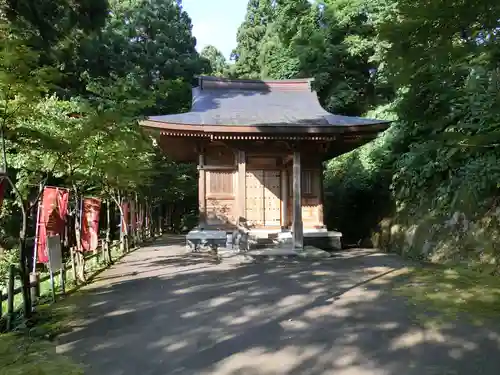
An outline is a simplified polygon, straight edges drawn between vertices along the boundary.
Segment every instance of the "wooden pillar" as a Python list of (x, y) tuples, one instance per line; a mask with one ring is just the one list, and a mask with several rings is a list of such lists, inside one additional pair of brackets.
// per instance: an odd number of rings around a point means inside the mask
[(321, 226), (324, 226), (324, 184), (323, 177), (324, 179), (323, 170), (323, 165), (321, 162), (319, 169), (319, 196), (320, 200), (318, 208), (318, 221)]
[[(238, 181), (237, 185), (238, 187), (237, 196), (237, 200), (239, 204), (239, 208), (238, 210), (240, 218), (246, 218), (246, 155), (245, 151), (239, 150), (238, 153)], [(240, 222), (239, 217), (237, 222)]]
[(301, 176), (302, 175), (301, 160), (301, 155), (300, 151), (294, 151), (293, 154), (293, 230), (293, 246), (294, 250), (303, 250), (304, 245), (303, 236), (302, 207)]
[(286, 168), (286, 167), (282, 170), (281, 175), (281, 198), (282, 202), (281, 207), (281, 226), (284, 228), (288, 227), (288, 198), (289, 194), (288, 189), (288, 172)]
[(199, 154), (198, 170), (199, 172), (199, 187), (198, 191), (199, 195), (198, 200), (199, 198), (199, 225), (203, 227), (206, 223), (206, 172), (204, 169), (204, 152), (200, 149)]

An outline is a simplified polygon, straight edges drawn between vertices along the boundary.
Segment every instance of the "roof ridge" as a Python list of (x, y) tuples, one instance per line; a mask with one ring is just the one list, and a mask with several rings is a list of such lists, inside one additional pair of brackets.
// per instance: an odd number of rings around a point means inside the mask
[(238, 79), (221, 77), (207, 76), (199, 75), (201, 76), (197, 76), (200, 89), (202, 90), (206, 88), (217, 89), (215, 88), (236, 89), (248, 89), (268, 91), (274, 90), (281, 91), (289, 90), (296, 91), (313, 91), (312, 86), (313, 78), (300, 78), (296, 79), (274, 80), (244, 79)]

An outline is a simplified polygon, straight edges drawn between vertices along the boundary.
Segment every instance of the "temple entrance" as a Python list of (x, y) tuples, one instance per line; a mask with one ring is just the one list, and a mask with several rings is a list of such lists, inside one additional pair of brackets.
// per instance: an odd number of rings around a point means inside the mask
[(246, 219), (250, 225), (273, 227), (279, 227), (281, 224), (281, 172), (278, 170), (251, 170), (246, 172)]

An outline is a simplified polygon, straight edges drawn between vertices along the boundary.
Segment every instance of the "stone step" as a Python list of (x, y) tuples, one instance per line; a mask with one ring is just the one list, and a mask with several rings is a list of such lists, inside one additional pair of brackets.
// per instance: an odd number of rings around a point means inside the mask
[(250, 237), (249, 240), (249, 248), (252, 249), (257, 249), (264, 248), (273, 247), (277, 244), (271, 239), (267, 238), (260, 238)]

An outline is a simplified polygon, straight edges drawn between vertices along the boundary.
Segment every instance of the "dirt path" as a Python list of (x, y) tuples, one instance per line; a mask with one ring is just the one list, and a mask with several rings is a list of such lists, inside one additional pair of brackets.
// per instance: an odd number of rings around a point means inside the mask
[(304, 375), (431, 375), (472, 374), (491, 375), (500, 373), (499, 347), (500, 335), (486, 330), (460, 325), (438, 331), (421, 328), (415, 321), (412, 307), (391, 292), (390, 283), (392, 276), (405, 266), (397, 257), (359, 250), (343, 254), (336, 259), (317, 261), (269, 261), (258, 263), (241, 262), (239, 258), (225, 259), (221, 264), (214, 264), (210, 259), (184, 255), (184, 249), (175, 241), (144, 248), (129, 255), (123, 261), (101, 275), (99, 279), (73, 300), (84, 318), (74, 322), (73, 330), (60, 338), (59, 352), (64, 352), (85, 364), (89, 375), (163, 375), (170, 374), (263, 375), (280, 374)]

